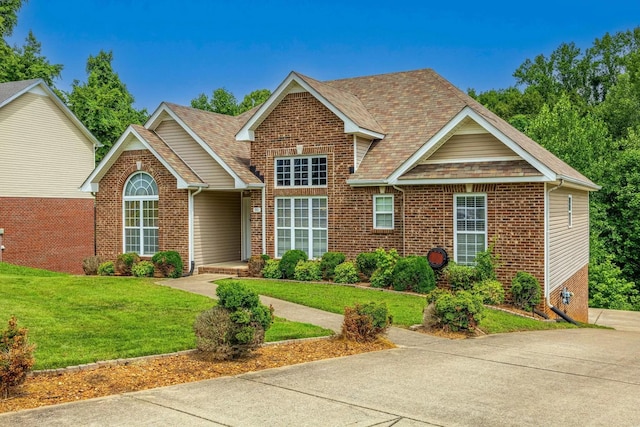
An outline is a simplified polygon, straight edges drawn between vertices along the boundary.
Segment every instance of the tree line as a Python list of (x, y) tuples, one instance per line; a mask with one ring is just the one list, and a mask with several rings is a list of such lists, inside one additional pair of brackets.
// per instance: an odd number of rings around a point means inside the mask
[[(468, 93), (473, 97), (602, 187), (600, 191), (592, 193), (590, 200), (590, 305), (594, 307), (640, 310), (640, 190), (640, 27), (630, 30), (604, 35), (583, 51), (572, 42), (563, 43), (547, 55), (541, 54), (532, 59), (527, 59), (513, 72), (514, 86), (480, 92), (470, 89)], [(74, 80), (68, 92), (58, 90), (55, 85), (63, 70), (63, 64), (52, 64), (41, 53), (41, 45), (31, 31), (22, 46), (9, 46), (6, 40), (18, 23), (17, 14), (25, 0), (3, 0), (0, 5), (0, 82), (41, 78), (48, 84), (104, 146), (97, 153), (98, 162), (117, 140), (129, 124), (142, 124), (149, 118), (146, 109), (133, 108), (134, 98), (112, 67), (113, 53), (104, 51), (88, 57), (86, 68), (87, 81)], [(271, 93), (265, 89), (253, 91), (240, 102), (225, 87), (212, 90), (211, 95), (201, 94), (191, 100), (191, 107), (222, 114), (239, 115), (254, 108), (266, 100)]]

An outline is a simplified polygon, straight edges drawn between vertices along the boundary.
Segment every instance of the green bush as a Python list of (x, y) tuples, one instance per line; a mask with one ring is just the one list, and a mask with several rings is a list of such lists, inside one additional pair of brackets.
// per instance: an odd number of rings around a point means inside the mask
[(175, 251), (161, 251), (152, 256), (152, 261), (156, 270), (161, 273), (163, 277), (178, 278), (182, 276), (183, 268), (183, 262), (179, 253)]
[(495, 270), (499, 265), (499, 255), (495, 254), (495, 241), (485, 250), (476, 254), (475, 261), (475, 279), (480, 282), (487, 280), (496, 280), (497, 278)]
[(266, 261), (262, 256), (258, 255), (254, 255), (249, 258), (248, 263), (248, 267), (249, 275), (253, 277), (260, 277), (261, 273), (264, 268)]
[(346, 261), (337, 266), (335, 269), (334, 283), (357, 283), (359, 280), (359, 278), (355, 264), (351, 261)]
[(269, 260), (270, 259), (272, 258), (267, 254), (261, 254), (260, 256), (265, 262)]
[(378, 303), (371, 302), (366, 304), (357, 304), (353, 307), (345, 307), (344, 321), (342, 327), (342, 336), (346, 339), (359, 342), (368, 342), (373, 341), (386, 332), (388, 328), (392, 323), (392, 318), (389, 314), (386, 303)]
[(512, 282), (511, 290), (513, 298), (513, 302), (515, 306), (527, 311), (530, 311), (541, 302), (541, 289), (538, 280), (532, 275), (530, 273), (519, 271), (516, 274)]
[(394, 290), (401, 291), (409, 290), (421, 293), (427, 293), (434, 289), (436, 285), (435, 275), (426, 258), (419, 256), (409, 256), (404, 258), (400, 258), (394, 266), (392, 276), (392, 283)]
[(151, 261), (143, 260), (138, 263), (133, 265), (131, 269), (133, 275), (137, 277), (153, 277), (154, 273), (154, 265)]
[(374, 252), (364, 252), (357, 255), (356, 260), (356, 265), (359, 272), (368, 280), (370, 279), (373, 273), (377, 268), (378, 259), (378, 255)]
[(345, 262), (346, 258), (345, 254), (338, 252), (326, 252), (322, 257), (320, 263), (320, 268), (323, 280), (334, 280), (335, 268), (344, 262)]
[(392, 249), (387, 252), (382, 248), (378, 248), (375, 252), (377, 259), (377, 263), (378, 267), (371, 277), (371, 287), (382, 288), (391, 287), (393, 280), (393, 270), (399, 257), (398, 252), (394, 249)]
[(129, 252), (118, 255), (115, 264), (115, 270), (117, 274), (121, 275), (128, 276), (132, 275), (132, 269), (133, 265), (139, 262), (140, 258), (137, 253), (133, 252)]
[(262, 274), (264, 278), (273, 279), (278, 279), (282, 278), (282, 272), (280, 268), (280, 261), (274, 259), (270, 259), (265, 262), (265, 266), (262, 270)]
[(280, 269), (282, 273), (282, 277), (286, 279), (293, 279), (295, 274), (295, 268), (299, 261), (308, 261), (308, 256), (304, 251), (300, 250), (292, 249), (294, 250), (289, 250), (284, 253), (280, 261)]
[(97, 274), (101, 276), (112, 276), (115, 274), (115, 270), (113, 261), (106, 261), (106, 262), (101, 263), (97, 270)]
[(8, 398), (10, 391), (15, 387), (23, 383), (35, 362), (33, 355), (35, 346), (28, 343), (28, 332), (26, 328), (19, 328), (17, 320), (14, 315), (9, 320), (7, 329), (3, 331), (0, 337), (0, 397), (4, 399)]
[(94, 275), (98, 274), (98, 269), (101, 264), (105, 261), (103, 257), (99, 256), (89, 256), (91, 257), (84, 258), (82, 266), (83, 270), (86, 275)]
[(319, 281), (322, 277), (320, 269), (320, 264), (316, 261), (310, 260), (312, 261), (300, 261), (296, 266), (294, 272), (294, 279), (301, 281)]
[(505, 297), (505, 293), (504, 289), (502, 285), (499, 281), (489, 279), (475, 284), (472, 289), (472, 293), (481, 297), (484, 304), (496, 305), (503, 304)]
[(197, 317), (194, 327), (198, 349), (210, 355), (214, 360), (225, 360), (244, 356), (261, 345), (264, 341), (264, 333), (271, 325), (273, 318), (271, 310), (260, 303), (258, 295), (237, 282), (231, 281), (218, 286), (216, 293), (218, 297), (218, 306), (203, 312)]
[(456, 291), (459, 290), (470, 290), (472, 287), (475, 280), (475, 271), (474, 267), (461, 265), (454, 262), (450, 261), (443, 273), (445, 279), (450, 286), (452, 290)]
[(478, 323), (484, 316), (484, 307), (481, 297), (465, 290), (461, 290), (454, 293), (449, 292), (441, 293), (434, 302), (435, 314), (442, 326), (452, 331), (466, 331), (471, 330), (477, 327)]

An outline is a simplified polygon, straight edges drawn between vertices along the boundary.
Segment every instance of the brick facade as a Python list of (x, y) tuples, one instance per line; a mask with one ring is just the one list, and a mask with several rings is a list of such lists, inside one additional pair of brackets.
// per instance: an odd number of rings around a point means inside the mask
[(26, 266), (83, 275), (82, 264), (83, 259), (94, 254), (94, 199), (46, 198), (0, 198), (0, 228), (4, 228), (4, 235), (0, 237), (1, 244), (6, 248), (0, 256), (0, 261)]
[[(588, 322), (588, 265), (585, 265), (560, 286), (552, 291), (550, 297), (551, 303), (558, 309), (564, 312), (573, 319), (580, 322)], [(560, 294), (564, 286), (574, 294), (570, 301), (569, 305), (562, 304)], [(549, 309), (545, 307), (548, 314), (553, 318), (559, 317)]]
[(185, 272), (189, 267), (189, 241), (188, 190), (177, 190), (177, 182), (174, 176), (147, 150), (124, 151), (99, 183), (99, 191), (96, 196), (96, 230), (97, 254), (113, 260), (123, 251), (123, 196), (124, 186), (128, 178), (138, 170), (137, 162), (141, 162), (140, 171), (149, 173), (156, 181), (159, 193), (158, 209), (159, 221), (159, 250), (174, 250), (180, 253), (183, 260)]

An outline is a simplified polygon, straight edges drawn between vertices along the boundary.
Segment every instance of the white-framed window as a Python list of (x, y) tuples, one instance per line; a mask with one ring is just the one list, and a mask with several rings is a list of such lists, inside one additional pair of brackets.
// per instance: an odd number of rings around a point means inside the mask
[(275, 158), (275, 167), (276, 187), (296, 187), (327, 186), (327, 160), (326, 156), (307, 156), (305, 157), (297, 157)]
[(310, 259), (319, 258), (327, 251), (327, 197), (285, 197), (276, 199), (275, 218), (276, 229), (275, 250), (277, 258), (281, 257), (288, 249), (299, 249), (304, 251)]
[(149, 174), (142, 172), (135, 172), (128, 180), (125, 186), (123, 198), (124, 252), (134, 252), (140, 255), (152, 255), (159, 251), (158, 238), (158, 190), (156, 182)]
[(572, 199), (572, 195), (568, 195), (568, 228), (572, 228), (572, 216), (573, 206)]
[(487, 215), (486, 194), (455, 194), (454, 199), (454, 258), (457, 263), (463, 265), (474, 265), (474, 260), (477, 253), (485, 250), (487, 246)]
[(375, 229), (394, 229), (394, 196), (391, 194), (377, 194), (373, 196), (373, 223)]

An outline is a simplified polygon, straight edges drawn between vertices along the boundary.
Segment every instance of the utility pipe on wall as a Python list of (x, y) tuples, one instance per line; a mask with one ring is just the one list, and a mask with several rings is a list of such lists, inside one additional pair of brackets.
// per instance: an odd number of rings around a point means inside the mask
[(405, 218), (406, 220), (405, 209), (405, 191), (397, 186), (393, 184), (393, 188), (400, 192), (402, 195), (402, 242), (403, 252), (402, 256), (406, 258), (406, 229), (405, 225), (406, 223)]

